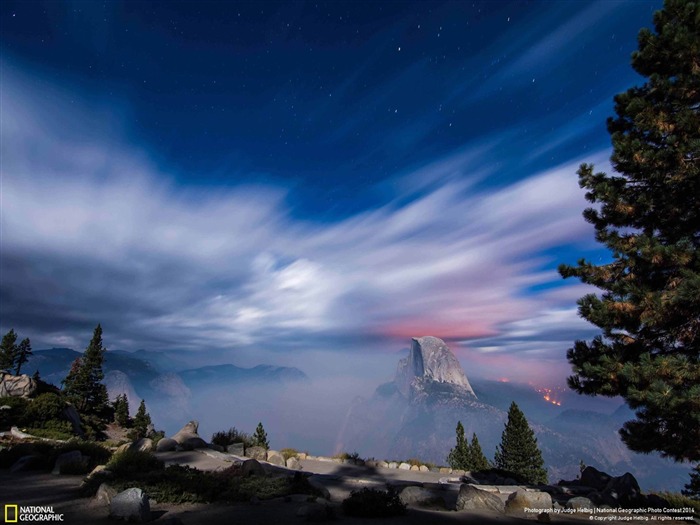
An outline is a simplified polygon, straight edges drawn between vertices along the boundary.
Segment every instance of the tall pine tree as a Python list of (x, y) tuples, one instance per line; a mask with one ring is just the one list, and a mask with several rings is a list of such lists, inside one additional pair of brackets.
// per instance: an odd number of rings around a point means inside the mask
[(15, 375), (20, 375), (22, 365), (28, 362), (29, 358), (33, 353), (30, 342), (29, 338), (24, 338), (20, 343), (17, 348), (15, 362)]
[(147, 436), (148, 432), (148, 426), (152, 423), (150, 415), (146, 410), (145, 401), (142, 399), (136, 414), (133, 420), (133, 428), (136, 430), (139, 437), (143, 437)]
[(561, 265), (562, 277), (575, 277), (602, 290), (602, 295), (589, 294), (578, 300), (580, 316), (599, 327), (602, 333), (591, 341), (576, 341), (567, 355), (575, 373), (568, 380), (570, 388), (587, 395), (622, 396), (635, 413), (637, 418), (624, 424), (619, 434), (630, 449), (645, 453), (657, 451), (676, 460), (700, 461), (700, 232), (700, 3), (683, 0), (666, 0), (664, 7), (654, 15), (654, 31), (641, 29), (638, 39), (639, 49), (632, 56), (632, 66), (647, 82), (615, 96), (615, 117), (607, 120), (613, 147), (611, 162), (616, 174), (595, 173), (592, 165), (583, 164), (578, 171), (579, 181), (593, 207), (584, 211), (584, 218), (594, 226), (597, 240), (610, 250), (612, 262), (597, 265), (582, 259), (577, 266)]
[(100, 418), (104, 417), (108, 404), (107, 387), (101, 382), (104, 377), (102, 368), (105, 350), (102, 343), (102, 326), (98, 324), (94, 331), (92, 339), (83, 355), (74, 362), (68, 375), (63, 382), (63, 390), (68, 400), (74, 404), (79, 413)]
[(17, 335), (14, 329), (10, 329), (3, 337), (0, 346), (0, 369), (11, 372), (16, 360), (17, 348), (16, 339), (17, 341)]
[(468, 440), (465, 437), (465, 431), (461, 421), (458, 421), (456, 429), (456, 443), (455, 448), (451, 449), (448, 455), (447, 460), (451, 468), (463, 470), (467, 471), (472, 470), (471, 451)]
[(541, 453), (537, 445), (537, 440), (524, 415), (515, 402), (512, 402), (509, 410), (507, 423), (502, 434), (502, 440), (496, 451), (495, 458), (495, 466), (520, 476), (529, 483), (547, 483), (547, 475)]

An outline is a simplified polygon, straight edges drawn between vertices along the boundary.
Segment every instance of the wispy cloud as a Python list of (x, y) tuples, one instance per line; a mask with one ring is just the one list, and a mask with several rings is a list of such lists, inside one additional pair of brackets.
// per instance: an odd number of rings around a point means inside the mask
[(384, 204), (332, 223), (313, 222), (292, 216), (286, 188), (267, 185), (223, 187), (180, 185), (152, 164), (143, 151), (114, 139), (90, 119), (68, 120), (84, 113), (64, 110), (59, 97), (40, 115), (33, 108), (36, 94), (28, 95), (8, 78), (12, 100), (3, 93), (2, 192), (2, 330), (12, 327), (44, 344), (71, 344), (85, 340), (97, 321), (105, 324), (111, 347), (231, 348), (256, 346), (272, 350), (304, 341), (308, 349), (332, 349), (335, 341), (387, 340), (429, 334), (457, 340), (491, 337), (490, 342), (473, 343), (473, 350), (488, 353), (494, 345), (507, 354), (553, 351), (544, 334), (563, 328), (581, 329), (571, 310), (549, 292), (527, 293), (530, 288), (559, 278), (550, 270), (543, 270), (542, 250), (588, 240), (590, 230), (579, 215), (585, 204), (575, 179), (576, 161), (542, 173), (523, 174), (522, 181), (497, 189), (476, 189), (490, 169), (480, 160), (483, 144), (396, 178), (384, 186), (389, 193)]

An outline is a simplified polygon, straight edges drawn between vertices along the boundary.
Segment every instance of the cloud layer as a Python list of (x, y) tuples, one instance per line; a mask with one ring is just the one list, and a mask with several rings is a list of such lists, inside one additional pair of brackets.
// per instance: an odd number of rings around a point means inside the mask
[(373, 189), (387, 195), (382, 204), (333, 222), (315, 222), (298, 216), (286, 187), (271, 184), (215, 186), (178, 183), (173, 175), (163, 172), (138, 147), (120, 142), (113, 126), (95, 117), (95, 107), (66, 108), (68, 98), (63, 92), (32, 90), (27, 82), (5, 67), (2, 133), (2, 331), (12, 327), (38, 343), (84, 348), (92, 328), (101, 321), (111, 348), (238, 348), (330, 350), (397, 349), (410, 337), (431, 334), (451, 340), (483, 355), (496, 353), (562, 362), (566, 345), (588, 328), (575, 316), (574, 299), (581, 289), (560, 283), (552, 250), (561, 247), (591, 247), (591, 231), (579, 214), (586, 204), (575, 180), (576, 161), (539, 173), (525, 173), (519, 182), (488, 189), (482, 182), (493, 173), (488, 164), (495, 146), (488, 142), (474, 143), (439, 161), (396, 176)]

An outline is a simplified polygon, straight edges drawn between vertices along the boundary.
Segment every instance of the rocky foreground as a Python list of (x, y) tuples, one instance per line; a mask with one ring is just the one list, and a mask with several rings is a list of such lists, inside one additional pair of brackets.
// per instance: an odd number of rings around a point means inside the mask
[(349, 524), (366, 523), (364, 519), (345, 516), (341, 504), (352, 492), (363, 488), (394, 489), (408, 509), (406, 515), (372, 520), (381, 523), (438, 524), (465, 523), (492, 524), (521, 523), (526, 520), (548, 523), (579, 524), (583, 521), (599, 521), (637, 523), (682, 516), (670, 514), (665, 501), (655, 496), (641, 494), (635, 479), (629, 474), (614, 478), (588, 466), (579, 479), (554, 485), (529, 486), (516, 484), (493, 473), (485, 475), (440, 472), (406, 464), (392, 465), (381, 462), (358, 464), (354, 461), (300, 454), (285, 461), (280, 453), (253, 447), (240, 456), (235, 446), (229, 451), (216, 450), (198, 436), (196, 422), (191, 422), (171, 438), (164, 438), (155, 447), (149, 439), (126, 445), (122, 449), (148, 451), (167, 465), (185, 465), (201, 471), (226, 472), (236, 470), (246, 476), (305, 478), (322, 498), (297, 493), (266, 500), (254, 497), (245, 503), (227, 504), (166, 504), (156, 501), (136, 485), (120, 492), (110, 486), (104, 467), (98, 467), (87, 479), (97, 476), (104, 480), (93, 498), (80, 497), (84, 476), (62, 475), (64, 465), (74, 465), (84, 459), (75, 451), (57, 458), (52, 475), (24, 471), (25, 460), (0, 473), (0, 483), (4, 501), (26, 506), (50, 506), (53, 513), (63, 514), (65, 523), (113, 523), (116, 518), (130, 521), (193, 525), (198, 524), (266, 524), (338, 521)]

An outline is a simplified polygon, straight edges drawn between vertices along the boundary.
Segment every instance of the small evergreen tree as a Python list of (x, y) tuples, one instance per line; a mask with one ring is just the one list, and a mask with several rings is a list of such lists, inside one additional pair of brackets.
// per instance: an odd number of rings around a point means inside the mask
[(451, 468), (456, 469), (469, 471), (472, 470), (471, 451), (468, 440), (465, 437), (465, 432), (461, 421), (458, 421), (456, 429), (456, 446), (448, 453), (447, 461)]
[(700, 500), (700, 464), (697, 464), (690, 475), (690, 480), (685, 486), (685, 490), (682, 491), (683, 494), (697, 500)]
[(74, 404), (79, 413), (103, 418), (108, 405), (108, 397), (106, 387), (101, 382), (104, 377), (102, 367), (105, 350), (102, 344), (102, 326), (98, 324), (94, 331), (92, 339), (83, 356), (75, 360), (68, 375), (63, 382), (65, 394), (68, 400)]
[(547, 471), (543, 468), (544, 462), (537, 444), (537, 440), (524, 415), (515, 402), (511, 403), (508, 415), (508, 420), (503, 431), (501, 443), (497, 448), (495, 456), (495, 466), (521, 476), (529, 483), (547, 483)]
[(126, 394), (119, 394), (116, 398), (113, 404), (115, 421), (117, 424), (124, 428), (128, 428), (130, 426), (129, 407), (128, 400)]
[(471, 461), (470, 470), (478, 472), (479, 471), (484, 471), (489, 469), (490, 465), (482, 450), (476, 434), (474, 432), (473, 435), (470, 447), (470, 457)]
[(15, 364), (16, 366), (16, 370), (15, 374), (20, 375), (22, 365), (28, 362), (29, 357), (33, 354), (29, 338), (23, 339), (17, 348)]
[(267, 437), (267, 435), (261, 422), (259, 422), (253, 435), (252, 438), (256, 446), (260, 446), (266, 449), (269, 449), (269, 443)]
[(151, 418), (149, 414), (146, 410), (145, 401), (142, 399), (136, 414), (133, 421), (133, 426), (136, 431), (140, 437), (146, 437), (148, 430), (148, 426), (152, 424)]
[(0, 346), (0, 369), (10, 372), (14, 367), (16, 361), (16, 357), (18, 349), (16, 342), (17, 340), (17, 335), (13, 329), (10, 329), (3, 337)]

